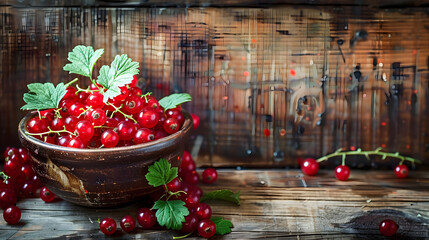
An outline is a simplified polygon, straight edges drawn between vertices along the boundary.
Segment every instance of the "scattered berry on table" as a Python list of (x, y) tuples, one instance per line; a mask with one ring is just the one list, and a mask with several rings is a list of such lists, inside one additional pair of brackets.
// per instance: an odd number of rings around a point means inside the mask
[(104, 218), (100, 223), (100, 230), (106, 235), (111, 235), (115, 233), (117, 226), (117, 225), (114, 219), (110, 218)]
[(335, 168), (335, 176), (338, 180), (345, 181), (349, 178), (350, 174), (350, 168), (348, 166), (344, 165), (340, 165)]
[(380, 233), (384, 236), (392, 236), (397, 232), (398, 226), (393, 220), (389, 219), (385, 219), (380, 223), (379, 228)]

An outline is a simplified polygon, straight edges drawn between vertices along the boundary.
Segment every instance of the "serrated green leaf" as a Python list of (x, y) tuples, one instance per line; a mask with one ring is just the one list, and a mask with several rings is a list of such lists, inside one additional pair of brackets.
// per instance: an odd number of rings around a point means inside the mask
[(182, 200), (177, 200), (167, 201), (159, 200), (154, 203), (153, 209), (157, 209), (156, 214), (155, 214), (158, 222), (160, 226), (164, 226), (168, 228), (168, 229), (179, 230), (182, 228), (182, 224), (185, 220), (185, 218), (189, 213), (188, 209), (184, 206), (185, 204)]
[(213, 217), (209, 219), (214, 223), (216, 227), (216, 230), (215, 234), (218, 235), (224, 235), (230, 233), (233, 226), (232, 222), (221, 217)]
[(89, 46), (77, 45), (68, 55), (68, 60), (72, 63), (66, 64), (63, 68), (63, 70), (88, 77), (92, 77), (93, 68), (96, 62), (101, 56), (104, 52), (104, 49), (99, 49), (94, 51), (93, 47)]
[(24, 94), (23, 99), (26, 104), (20, 110), (43, 110), (48, 109), (57, 108), (61, 99), (65, 96), (67, 87), (63, 83), (59, 83), (56, 87), (51, 83), (33, 83), (27, 85), (29, 92)]
[(204, 194), (201, 198), (200, 201), (203, 202), (209, 200), (222, 200), (234, 203), (238, 205), (240, 205), (240, 191), (239, 191), (236, 193), (235, 193), (230, 190), (222, 189), (224, 190), (217, 190), (205, 193)]
[(125, 54), (116, 56), (110, 67), (105, 65), (101, 67), (99, 76), (96, 82), (103, 86), (106, 90), (103, 94), (103, 101), (106, 102), (110, 99), (115, 97), (121, 94), (119, 87), (121, 87), (132, 82), (133, 76), (139, 73), (138, 66), (139, 68), (139, 62), (134, 62)]
[(171, 164), (166, 160), (162, 158), (158, 161), (156, 161), (153, 165), (149, 166), (148, 171), (148, 172), (145, 176), (151, 186), (156, 187), (166, 184), (175, 178), (178, 174), (178, 168), (176, 167), (171, 167)]
[(192, 99), (192, 97), (187, 93), (179, 93), (181, 94), (176, 93), (165, 97), (159, 100), (159, 105), (161, 106), (166, 110), (174, 108), (179, 105), (185, 102), (191, 101)]

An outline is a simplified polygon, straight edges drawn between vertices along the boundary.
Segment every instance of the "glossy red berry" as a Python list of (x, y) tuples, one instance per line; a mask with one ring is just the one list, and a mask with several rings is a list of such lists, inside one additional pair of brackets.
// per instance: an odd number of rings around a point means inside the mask
[(380, 223), (379, 228), (380, 233), (384, 236), (392, 236), (397, 232), (398, 226), (393, 220), (389, 219), (385, 219)]
[(102, 94), (98, 92), (94, 92), (89, 95), (85, 101), (86, 106), (90, 106), (94, 109), (98, 108), (102, 108), (106, 105), (105, 104), (103, 101), (103, 96)]
[(107, 117), (105, 111), (99, 108), (98, 108), (89, 112), (88, 116), (87, 114), (87, 119), (91, 122), (92, 122), (94, 126), (101, 126), (105, 124), (107, 120)]
[(180, 231), (183, 233), (188, 233), (192, 232), (196, 230), (198, 226), (198, 219), (196, 215), (191, 213), (189, 215), (185, 217), (185, 222), (182, 223), (182, 227)]
[(14, 205), (17, 201), (17, 197), (13, 187), (7, 187), (9, 188), (4, 188), (0, 193), (0, 207), (3, 209), (5, 209), (10, 206)]
[(111, 148), (117, 146), (119, 142), (119, 136), (115, 131), (111, 129), (106, 129), (101, 135), (101, 143), (107, 148)]
[(72, 116), (78, 117), (85, 111), (85, 107), (82, 103), (76, 102), (72, 104), (68, 110), (69, 115)]
[(198, 207), (200, 202), (200, 196), (196, 193), (190, 192), (192, 193), (187, 193), (185, 196), (184, 203), (185, 201), (185, 205), (189, 210), (194, 209)]
[(319, 168), (319, 164), (318, 163), (315, 159), (311, 158), (308, 158), (301, 161), (301, 170), (304, 174), (309, 176), (313, 176), (317, 174)]
[(65, 125), (65, 121), (64, 120), (66, 119), (62, 118), (55, 118), (51, 121), (50, 126), (51, 130), (56, 131), (63, 130)]
[(143, 109), (144, 105), (143, 101), (139, 96), (133, 95), (131, 95), (127, 97), (125, 101), (124, 108), (125, 108), (127, 112), (132, 113), (132, 114), (140, 112)]
[(48, 189), (49, 188), (43, 187), (40, 191), (40, 197), (43, 201), (48, 203), (53, 202), (55, 198), (55, 194)]
[(193, 129), (197, 129), (199, 127), (200, 121), (199, 117), (197, 115), (193, 114), (191, 114), (191, 115), (193, 122)]
[(167, 118), (164, 123), (164, 129), (167, 133), (172, 134), (176, 133), (179, 129), (179, 123), (177, 119), (173, 118)]
[(115, 220), (114, 220), (111, 218), (104, 218), (100, 223), (100, 230), (106, 235), (111, 235), (115, 233), (117, 226)]
[(128, 233), (133, 231), (135, 227), (136, 222), (132, 216), (128, 215), (127, 215), (123, 217), (120, 223), (120, 225), (123, 231), (128, 232)]
[(89, 142), (89, 140), (93, 137), (94, 133), (94, 127), (91, 122), (86, 120), (82, 120), (77, 123), (75, 129), (75, 134), (84, 142)]
[(196, 165), (189, 152), (185, 151), (184, 151), (181, 164), (179, 168), (187, 172), (191, 172), (195, 170), (196, 169)]
[(208, 204), (201, 202), (200, 202), (195, 211), (196, 214), (199, 220), (206, 219), (210, 219), (212, 212), (211, 208)]
[(74, 148), (78, 148), (82, 149), (85, 148), (85, 144), (84, 141), (83, 141), (78, 137), (71, 137), (70, 141), (68, 142), (67, 147)]
[(201, 220), (198, 224), (198, 228), (197, 226), (198, 233), (201, 237), (208, 238), (212, 237), (215, 233), (216, 231), (216, 227), (214, 223), (209, 219), (203, 219), (205, 220)]
[(75, 129), (76, 125), (79, 121), (79, 119), (77, 117), (73, 116), (70, 116), (66, 117), (64, 121), (64, 125), (67, 131), (73, 132)]
[(134, 135), (137, 130), (137, 125), (132, 122), (133, 121), (128, 121), (124, 120), (119, 123), (117, 127), (118, 131), (118, 135), (120, 140), (128, 141), (133, 139)]
[(45, 118), (33, 117), (27, 123), (27, 128), (28, 132), (33, 133), (43, 133), (49, 131), (48, 126), (49, 128), (49, 121), (46, 119)]
[(168, 183), (167, 184), (167, 189), (172, 192), (176, 192), (181, 190), (182, 188), (182, 184), (178, 177), (175, 178)]
[(75, 100), (77, 100), (78, 96), (76, 94), (77, 89), (76, 88), (72, 86), (68, 86), (66, 89), (66, 93), (62, 99), (66, 99), (74, 101)]
[(18, 223), (21, 218), (21, 211), (18, 207), (14, 206), (9, 206), (11, 207), (6, 208), (3, 213), (3, 217), (5, 221), (9, 224), (14, 224)]
[(135, 144), (139, 144), (149, 142), (155, 140), (155, 137), (153, 133), (150, 129), (146, 128), (139, 128), (135, 133), (133, 140)]
[(140, 126), (144, 128), (152, 128), (156, 126), (158, 122), (159, 118), (159, 117), (156, 111), (150, 108), (145, 108), (141, 111), (140, 111), (137, 117), (137, 121), (138, 121)]
[(338, 180), (345, 181), (349, 178), (350, 174), (350, 168), (348, 166), (344, 165), (340, 165), (335, 168), (335, 175)]
[(212, 168), (208, 168), (204, 170), (202, 174), (202, 178), (203, 182), (210, 184), (216, 181), (218, 176), (216, 169)]
[(395, 174), (397, 178), (406, 178), (408, 176), (409, 170), (407, 166), (403, 164), (402, 164), (395, 166)]
[(186, 182), (190, 184), (194, 185), (198, 184), (199, 180), (199, 176), (197, 172), (196, 171), (192, 171), (190, 172), (186, 172), (181, 174), (184, 182)]
[(31, 181), (25, 181), (25, 182), (21, 189), (21, 196), (27, 198), (34, 197), (36, 194), (37, 188), (35, 184)]
[(154, 226), (156, 222), (156, 218), (155, 213), (154, 211), (148, 208), (143, 208), (138, 211), (137, 218), (138, 223), (145, 229), (149, 229), (153, 227)]
[(32, 167), (30, 167), (32, 166), (27, 164), (23, 166), (22, 165), (21, 171), (24, 173), (26, 181), (27, 180), (32, 180), (35, 174), (35, 173)]

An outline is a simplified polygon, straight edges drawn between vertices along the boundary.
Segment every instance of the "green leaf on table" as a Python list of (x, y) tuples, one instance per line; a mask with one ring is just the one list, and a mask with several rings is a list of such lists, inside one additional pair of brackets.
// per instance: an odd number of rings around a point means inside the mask
[(24, 94), (23, 99), (26, 104), (20, 108), (23, 110), (42, 110), (56, 108), (58, 107), (59, 103), (66, 93), (66, 87), (64, 83), (60, 83), (55, 87), (52, 83), (48, 82), (49, 83), (32, 83), (27, 85), (29, 92)]
[(70, 72), (68, 73), (73, 73), (88, 77), (92, 77), (93, 68), (96, 62), (101, 56), (104, 52), (104, 49), (99, 49), (94, 51), (93, 47), (89, 46), (77, 45), (79, 46), (74, 47), (72, 51), (68, 55), (68, 60), (72, 63), (66, 64), (62, 69)]
[(215, 234), (218, 235), (224, 235), (230, 233), (233, 226), (232, 222), (221, 217), (213, 217), (209, 219), (214, 223), (216, 227), (216, 230)]
[(160, 160), (155, 162), (153, 165), (149, 166), (148, 171), (148, 172), (145, 176), (151, 186), (156, 187), (161, 186), (168, 183), (176, 177), (178, 176), (178, 168), (176, 167), (171, 167), (171, 164), (166, 160), (162, 158)]
[(182, 200), (177, 200), (167, 201), (159, 200), (154, 203), (153, 209), (157, 209), (156, 214), (155, 214), (158, 222), (160, 226), (164, 226), (168, 228), (168, 229), (179, 230), (182, 228), (182, 224), (185, 220), (185, 218), (189, 213), (188, 209), (184, 206), (185, 204)]
[(106, 102), (110, 99), (115, 97), (121, 94), (120, 88), (132, 82), (133, 76), (139, 73), (139, 63), (134, 61), (125, 54), (116, 56), (110, 67), (106, 65), (102, 66), (100, 70), (100, 74), (97, 79), (97, 83), (103, 86), (106, 90), (103, 94), (104, 96), (103, 101)]
[(222, 200), (234, 203), (238, 205), (240, 205), (240, 191), (239, 191), (236, 193), (232, 192), (231, 190), (223, 189), (221, 190), (217, 190), (209, 192), (203, 194), (200, 201), (203, 202), (209, 200)]
[(188, 102), (192, 100), (192, 97), (187, 93), (174, 93), (159, 100), (159, 105), (163, 107), (165, 111), (169, 109), (175, 108), (177, 106), (185, 102)]

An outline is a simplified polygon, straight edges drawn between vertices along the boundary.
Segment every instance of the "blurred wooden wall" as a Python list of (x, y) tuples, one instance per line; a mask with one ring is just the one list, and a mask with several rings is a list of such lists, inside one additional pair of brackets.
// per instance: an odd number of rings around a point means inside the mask
[[(105, 53), (96, 67), (110, 63), (115, 55), (125, 53), (140, 64), (139, 86), (146, 91), (152, 91), (158, 98), (173, 92), (189, 92), (195, 100), (185, 105), (186, 110), (200, 115), (201, 124), (187, 145), (201, 166), (240, 166), (249, 167), (296, 166), (297, 157), (318, 157), (340, 148), (361, 148), (367, 150), (381, 146), (388, 151), (396, 151), (419, 158), (428, 164), (429, 159), (429, 70), (429, 16), (417, 8), (410, 12), (388, 11), (373, 9), (360, 9), (357, 14), (354, 7), (308, 8), (283, 6), (266, 8), (105, 8), (89, 7), (85, 8), (61, 7), (17, 8), (5, 6), (0, 8), (1, 49), (0, 60), (0, 96), (1, 148), (19, 145), (16, 131), (19, 120), (26, 114), (18, 109), (23, 105), (22, 97), (28, 83), (50, 81), (56, 83), (74, 78), (61, 69), (67, 62), (67, 54), (75, 45), (82, 44), (105, 49)], [(371, 164), (362, 158), (351, 162), (354, 167), (378, 166), (377, 160)], [(89, 84), (83, 78), (79, 85)]]

